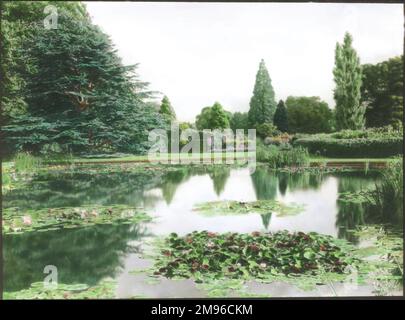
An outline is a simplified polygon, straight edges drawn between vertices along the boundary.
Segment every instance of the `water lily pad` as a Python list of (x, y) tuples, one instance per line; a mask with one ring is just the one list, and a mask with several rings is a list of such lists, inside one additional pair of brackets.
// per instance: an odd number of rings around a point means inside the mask
[(192, 209), (206, 215), (233, 215), (253, 213), (266, 214), (274, 212), (279, 216), (295, 215), (303, 211), (303, 205), (299, 205), (294, 203), (285, 204), (275, 200), (260, 200), (256, 201), (247, 202), (239, 201), (223, 201), (207, 202), (198, 204)]

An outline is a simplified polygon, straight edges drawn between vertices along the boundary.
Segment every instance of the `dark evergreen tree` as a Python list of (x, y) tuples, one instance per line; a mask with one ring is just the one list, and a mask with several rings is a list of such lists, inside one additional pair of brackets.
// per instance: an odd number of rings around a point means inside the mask
[(287, 110), (286, 108), (283, 100), (280, 100), (277, 106), (277, 108), (274, 117), (274, 124), (276, 125), (277, 129), (281, 131), (282, 132), (288, 132), (288, 121)]
[(256, 80), (253, 92), (253, 95), (250, 101), (250, 108), (248, 114), (249, 124), (252, 128), (256, 128), (257, 125), (265, 123), (273, 123), (273, 119), (276, 107), (275, 94), (271, 82), (271, 80), (263, 59), (262, 59), (259, 66), (259, 69), (256, 75)]
[(146, 90), (146, 84), (138, 80), (135, 66), (123, 66), (109, 38), (87, 18), (77, 19), (69, 10), (58, 10), (58, 28), (48, 30), (43, 27), (42, 21), (33, 25), (32, 36), (21, 44), (21, 52), (28, 64), (34, 66), (23, 74), (25, 89), (23, 93), (26, 104), (26, 113), (11, 117), (10, 125), (4, 128), (9, 142), (17, 150), (25, 150), (37, 153), (48, 149), (49, 145), (58, 145), (63, 151), (82, 152), (118, 151), (129, 152), (144, 152), (148, 146), (148, 130), (164, 126), (163, 120), (156, 110), (146, 107), (143, 101), (149, 94)]

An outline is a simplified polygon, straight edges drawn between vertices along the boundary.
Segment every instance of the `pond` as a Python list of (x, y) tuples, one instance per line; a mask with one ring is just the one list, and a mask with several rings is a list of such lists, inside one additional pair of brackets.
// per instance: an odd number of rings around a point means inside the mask
[[(316, 232), (347, 240), (358, 246), (362, 245), (361, 239), (350, 231), (361, 225), (380, 223), (380, 219), (366, 210), (359, 204), (339, 201), (339, 194), (372, 188), (378, 179), (378, 173), (372, 171), (366, 172), (315, 173), (305, 172), (299, 173), (277, 172), (259, 166), (252, 175), (247, 168), (183, 166), (166, 170), (153, 169), (130, 171), (81, 170), (63, 171), (37, 175), (23, 187), (8, 192), (3, 199), (3, 207), (18, 207), (22, 209), (33, 209), (101, 205), (105, 206), (121, 204), (144, 208), (154, 218), (150, 223), (98, 225), (82, 228), (35, 232), (4, 236), (4, 291), (15, 291), (27, 288), (33, 283), (44, 280), (43, 266), (54, 265), (58, 267), (58, 282), (68, 284), (83, 283), (95, 285), (107, 276), (117, 281), (116, 296), (120, 298), (141, 297), (203, 297), (208, 294), (191, 280), (173, 280), (163, 279), (158, 282), (150, 282), (145, 274), (132, 274), (131, 271), (150, 266), (152, 262), (141, 255), (148, 246), (148, 241), (158, 236), (165, 236), (173, 232), (184, 235), (193, 231), (230, 232), (250, 233), (256, 231), (276, 231), (283, 230), (309, 232)], [(294, 215), (280, 216), (270, 212), (266, 214), (222, 215), (208, 216), (192, 209), (199, 203), (221, 200), (253, 201), (258, 200), (276, 200), (283, 203), (302, 205), (302, 212)], [(319, 285), (316, 290), (305, 291), (289, 283), (277, 282), (269, 284), (260, 284), (253, 281), (245, 284), (250, 293), (281, 296), (374, 295), (374, 287), (368, 283), (349, 290), (339, 282), (333, 286)]]

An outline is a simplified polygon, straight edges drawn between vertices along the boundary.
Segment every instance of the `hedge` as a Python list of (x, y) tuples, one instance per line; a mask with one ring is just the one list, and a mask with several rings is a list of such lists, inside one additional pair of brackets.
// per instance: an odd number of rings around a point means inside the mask
[(300, 138), (294, 141), (293, 146), (301, 146), (307, 148), (310, 153), (329, 157), (344, 158), (358, 158), (356, 157), (364, 158), (368, 157), (379, 158), (388, 157), (403, 154), (403, 137), (377, 138), (340, 139), (333, 138), (329, 136), (308, 136), (310, 137)]

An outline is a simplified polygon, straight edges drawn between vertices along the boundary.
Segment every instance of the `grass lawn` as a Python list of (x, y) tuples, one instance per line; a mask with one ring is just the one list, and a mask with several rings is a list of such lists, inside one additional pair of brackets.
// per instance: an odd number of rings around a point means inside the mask
[[(81, 164), (114, 163), (149, 162), (148, 155), (132, 155), (130, 156), (119, 157), (113, 158), (74, 158), (73, 163)], [(310, 157), (310, 164), (319, 163), (327, 163), (331, 162), (346, 163), (381, 162), (389, 162), (394, 161), (394, 158), (331, 158), (321, 157)], [(218, 153), (207, 153), (191, 154), (179, 153), (171, 155), (177, 159), (186, 160), (193, 160), (200, 159), (207, 160), (211, 158), (221, 157), (226, 160), (226, 153), (216, 152)], [(252, 156), (255, 154), (252, 152), (235, 152), (235, 159), (243, 159), (248, 156)], [(13, 164), (12, 160), (6, 162), (2, 162), (3, 169), (10, 168)], [(160, 160), (157, 158), (152, 158), (152, 162)], [(169, 160), (170, 154), (161, 154), (168, 156)]]

